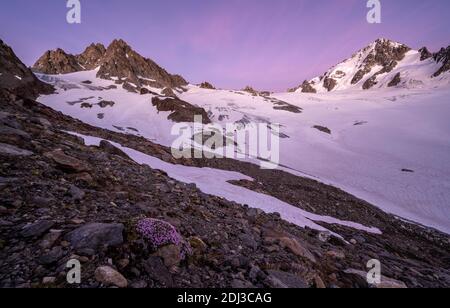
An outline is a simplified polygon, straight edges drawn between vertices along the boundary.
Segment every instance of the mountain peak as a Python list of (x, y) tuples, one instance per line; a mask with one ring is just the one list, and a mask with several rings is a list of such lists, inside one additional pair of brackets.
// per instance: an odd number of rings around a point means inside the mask
[(45, 52), (43, 56), (41, 56), (33, 66), (33, 70), (41, 73), (50, 74), (63, 74), (76, 72), (82, 70), (82, 68), (79, 63), (75, 56), (68, 54), (61, 48), (57, 48), (56, 50), (49, 50)]
[(109, 46), (110, 47), (116, 47), (125, 48), (129, 48), (131, 49), (130, 45), (125, 41), (122, 39), (114, 39)]
[(376, 44), (383, 44), (400, 45), (405, 45), (403, 44), (393, 40), (381, 37), (381, 38), (376, 39), (374, 42)]
[(188, 84), (180, 75), (172, 75), (151, 60), (142, 56), (131, 48), (123, 39), (115, 39), (108, 47), (102, 59), (102, 63), (96, 77), (104, 79), (115, 79), (117, 84), (122, 84), (128, 89), (137, 91), (141, 88), (147, 86), (158, 88), (177, 88)]
[(105, 46), (103, 44), (99, 43), (91, 43), (85, 50), (84, 52), (91, 50), (104, 51), (106, 50)]
[[(410, 52), (411, 48), (404, 44), (385, 38), (378, 38), (367, 46), (357, 52), (351, 57), (333, 67), (320, 77), (314, 78), (291, 90), (292, 91), (312, 93), (319, 92), (327, 92), (352, 88), (367, 90), (375, 87), (410, 86), (419, 86), (431, 81), (432, 77), (437, 77), (450, 70), (450, 48), (444, 48), (437, 53), (432, 53), (425, 47), (417, 51)], [(431, 76), (430, 70), (436, 70), (437, 63), (442, 67)], [(431, 61), (415, 66), (410, 63), (419, 63), (426, 60)], [(424, 69), (426, 65), (429, 69)]]
[(104, 45), (99, 43), (95, 44), (96, 43), (93, 43), (87, 47), (83, 53), (77, 56), (76, 57), (78, 62), (83, 68), (84, 69), (88, 70), (92, 70), (99, 66), (101, 64), (101, 60), (104, 55), (106, 51), (106, 49)]
[(76, 55), (67, 54), (65, 51), (59, 48), (53, 51), (48, 51), (34, 64), (33, 69), (41, 73), (48, 74), (63, 74), (94, 69), (98, 68), (97, 77), (102, 79), (113, 80), (118, 84), (123, 84), (124, 87), (131, 91), (139, 91), (140, 88), (147, 86), (158, 88), (177, 88), (188, 84), (180, 75), (171, 75), (153, 61), (142, 56), (136, 52), (122, 39), (116, 39), (111, 42), (107, 48), (103, 45), (99, 43), (93, 43), (86, 48), (83, 53)]

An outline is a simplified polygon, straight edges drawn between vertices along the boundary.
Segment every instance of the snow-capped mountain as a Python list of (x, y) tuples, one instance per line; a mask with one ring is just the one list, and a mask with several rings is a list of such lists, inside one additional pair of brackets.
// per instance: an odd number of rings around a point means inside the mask
[(450, 48), (442, 49), (438, 53), (432, 54), (425, 47), (419, 50), (414, 50), (403, 44), (385, 39), (379, 39), (360, 50), (351, 57), (335, 66), (321, 76), (305, 81), (299, 87), (289, 90), (294, 92), (313, 93), (328, 92), (351, 89), (360, 89), (364, 90), (391, 87), (416, 88), (431, 86), (432, 87), (450, 83), (450, 78), (448, 73), (450, 68), (449, 58)]
[[(449, 181), (448, 134), (449, 97), (448, 76), (448, 50), (433, 54), (424, 49), (416, 52), (401, 44), (386, 40), (379, 40), (329, 71), (323, 78), (305, 84), (298, 92), (308, 87), (318, 93), (268, 93), (256, 91), (249, 87), (241, 91), (218, 89), (209, 84), (176, 86), (172, 75), (159, 75), (151, 70), (149, 66), (158, 68), (158, 72), (166, 71), (134, 53), (123, 41), (116, 40), (103, 53), (101, 47), (93, 45), (89, 63), (101, 64), (92, 70), (84, 69), (68, 74), (38, 74), (41, 79), (53, 85), (58, 93), (40, 96), (39, 102), (89, 124), (116, 132), (137, 135), (169, 147), (177, 137), (170, 134), (174, 122), (181, 122), (190, 127), (194, 114), (202, 114), (206, 123), (219, 124), (223, 127), (232, 123), (238, 132), (256, 123), (263, 124), (280, 137), (280, 165), (285, 171), (334, 185), (378, 206), (385, 211), (448, 232)], [(282, 125), (279, 133), (271, 130), (274, 123)], [(238, 149), (244, 149), (249, 145), (244, 141), (238, 144)], [(149, 83), (148, 77), (152, 77), (157, 83)], [(39, 60), (34, 69), (42, 67)], [(51, 62), (48, 71), (53, 71)], [(363, 87), (373, 91), (362, 91)]]
[[(447, 227), (448, 181), (448, 128), (449, 104), (443, 100), (450, 92), (439, 89), (431, 93), (400, 89), (381, 90), (378, 97), (366, 96), (366, 92), (309, 94), (279, 93), (269, 97), (250, 88), (240, 91), (215, 90), (210, 84), (189, 85), (177, 96), (162, 96), (161, 91), (137, 93), (115, 86), (114, 81), (97, 78), (99, 68), (62, 75), (38, 75), (44, 80), (53, 84), (56, 91), (38, 80), (7, 46), (0, 43), (0, 156), (1, 160), (0, 195), (0, 229), (2, 236), (0, 255), (0, 286), (9, 288), (70, 287), (61, 268), (73, 258), (85, 264), (80, 288), (115, 287), (123, 288), (170, 287), (252, 288), (357, 287), (399, 288), (412, 287), (444, 287), (449, 285), (448, 256), (449, 244), (447, 235), (397, 218), (339, 189), (319, 182), (334, 176), (338, 183), (352, 184), (385, 198), (406, 197), (409, 204), (396, 203), (397, 208), (375, 203), (386, 211), (398, 213), (400, 207), (408, 219), (415, 212), (417, 221), (442, 217), (432, 226)], [(179, 160), (170, 155), (170, 149), (148, 140), (153, 132), (167, 132), (173, 119), (159, 114), (155, 99), (162, 101), (163, 107), (195, 102), (207, 109), (214, 123), (236, 120), (245, 127), (252, 121), (281, 122), (284, 127), (282, 150), (286, 170), (263, 170), (246, 161), (217, 159)], [(360, 270), (373, 256), (382, 256), (384, 270), (379, 285), (365, 282), (366, 273)], [(112, 131), (109, 125), (120, 124), (139, 126), (141, 132), (129, 127)], [(435, 119), (411, 127), (408, 122), (429, 117)], [(168, 237), (172, 242), (154, 245), (154, 238)], [(425, 144), (428, 150), (417, 154), (412, 150)], [(441, 201), (444, 206), (442, 215), (436, 211), (436, 203)], [(405, 172), (395, 169), (400, 165), (415, 169)], [(154, 223), (157, 233), (148, 233)], [(155, 135), (157, 143), (162, 143), (161, 136)], [(42, 93), (38, 103), (32, 98)], [(88, 61), (95, 65), (95, 54)], [(392, 121), (400, 113), (400, 120)]]
[(68, 54), (60, 48), (48, 51), (34, 64), (33, 69), (35, 72), (47, 74), (64, 74), (97, 69), (97, 77), (106, 80), (113, 80), (116, 84), (120, 84), (129, 91), (136, 92), (147, 86), (157, 88), (177, 88), (188, 84), (183, 77), (176, 75), (171, 75), (153, 61), (140, 55), (136, 52), (123, 40), (115, 40), (106, 48), (101, 44), (92, 44), (82, 53), (78, 55), (74, 55)]

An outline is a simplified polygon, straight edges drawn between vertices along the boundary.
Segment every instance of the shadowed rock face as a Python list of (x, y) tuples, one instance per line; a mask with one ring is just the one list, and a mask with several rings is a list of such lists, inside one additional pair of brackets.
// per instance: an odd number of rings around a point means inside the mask
[(195, 116), (202, 116), (202, 120), (203, 124), (210, 124), (211, 122), (206, 111), (203, 108), (194, 106), (190, 104), (175, 97), (167, 98), (163, 98), (153, 97), (152, 104), (161, 112), (172, 112), (168, 117), (168, 119), (178, 123), (185, 122), (193, 122)]
[(449, 71), (450, 69), (450, 46), (446, 47), (448, 48), (442, 48), (439, 52), (434, 54), (433, 57), (434, 60), (439, 63), (442, 63), (442, 67), (435, 73), (434, 72), (433, 77), (437, 77), (443, 73)]
[(65, 53), (61, 48), (54, 51), (47, 51), (36, 63), (32, 68), (36, 71), (47, 74), (63, 74), (87, 70), (92, 70), (98, 67), (97, 77), (109, 80), (116, 80), (116, 84), (125, 84), (127, 89), (134, 85), (137, 87), (132, 91), (136, 91), (145, 86), (149, 86), (157, 88), (176, 88), (189, 84), (180, 75), (172, 75), (151, 60), (143, 57), (137, 53), (123, 40), (115, 40), (106, 48), (101, 44), (91, 44), (82, 54), (76, 55), (72, 55)]
[(390, 83), (389, 82), (388, 87), (394, 87), (398, 85), (401, 81), (401, 73), (397, 73)]
[(204, 82), (200, 84), (200, 88), (206, 89), (210, 89), (212, 90), (216, 89), (211, 83), (207, 82)]
[(336, 80), (331, 78), (325, 77), (324, 82), (324, 86), (328, 91), (332, 91), (336, 86), (337, 84)]
[(420, 49), (419, 50), (420, 54), (421, 52), (421, 56), (420, 60), (423, 61), (433, 56), (433, 54), (426, 48), (428, 47), (424, 47)]
[(302, 89), (302, 93), (314, 93), (318, 92), (312, 87), (311, 83), (305, 80), (302, 85), (301, 87)]
[(31, 98), (35, 98), (41, 93), (49, 94), (53, 92), (53, 87), (40, 81), (18, 58), (10, 47), (0, 40), (0, 89), (8, 91), (16, 95)]

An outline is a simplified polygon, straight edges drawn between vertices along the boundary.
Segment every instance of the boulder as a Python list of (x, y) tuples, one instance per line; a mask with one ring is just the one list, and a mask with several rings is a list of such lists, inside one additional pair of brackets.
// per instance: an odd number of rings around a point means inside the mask
[(154, 256), (158, 256), (158, 257), (162, 258), (163, 261), (166, 267), (171, 268), (175, 266), (178, 266), (182, 260), (182, 254), (181, 247), (176, 245), (168, 245), (160, 248), (154, 253)]
[(80, 250), (87, 249), (97, 251), (102, 247), (115, 246), (119, 246), (124, 242), (123, 237), (124, 225), (120, 224), (89, 223), (71, 232), (66, 236), (66, 240), (70, 242), (73, 248)]
[(8, 144), (0, 143), (0, 154), (6, 155), (9, 156), (29, 156), (33, 155), (33, 152), (23, 149), (13, 146)]
[(107, 106), (112, 107), (116, 104), (114, 103), (116, 102), (103, 100), (99, 102), (98, 105), (99, 107), (104, 108), (109, 107)]
[(298, 276), (293, 274), (281, 271), (273, 270), (269, 270), (268, 272), (269, 276), (266, 279), (270, 286), (274, 288), (294, 288), (298, 289), (307, 288), (309, 287), (307, 282), (305, 280)]
[(316, 259), (312, 253), (306, 248), (304, 247), (295, 239), (293, 238), (283, 237), (279, 239), (282, 246), (290, 251), (294, 254), (300, 257), (305, 258), (309, 260), (314, 263), (316, 263)]
[(109, 142), (104, 140), (102, 140), (99, 145), (100, 148), (106, 152), (110, 154), (115, 155), (122, 157), (126, 159), (130, 159), (128, 155), (124, 152)]
[(96, 280), (106, 286), (115, 286), (121, 288), (125, 288), (128, 286), (128, 282), (126, 278), (121, 274), (117, 271), (110, 267), (106, 266), (101, 266), (103, 267), (98, 267), (95, 272), (95, 276)]
[(42, 220), (29, 225), (24, 227), (21, 232), (20, 235), (26, 238), (38, 237), (42, 235), (52, 228), (53, 227), (55, 223), (52, 221), (46, 220)]
[(65, 154), (62, 150), (59, 149), (54, 151), (45, 153), (44, 156), (48, 158), (53, 160), (59, 167), (65, 171), (79, 173), (85, 171), (89, 171), (90, 167), (85, 163), (75, 158)]

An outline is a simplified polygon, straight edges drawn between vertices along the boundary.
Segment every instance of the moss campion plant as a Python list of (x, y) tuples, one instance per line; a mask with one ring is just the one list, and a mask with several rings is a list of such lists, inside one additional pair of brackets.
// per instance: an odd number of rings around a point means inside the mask
[(148, 241), (153, 250), (157, 250), (157, 249), (167, 245), (177, 245), (180, 249), (181, 259), (185, 259), (187, 255), (191, 255), (192, 251), (190, 246), (177, 231), (175, 227), (168, 223), (164, 221), (156, 219), (149, 218), (145, 218), (138, 221), (136, 228), (137, 232), (145, 239)]
[(170, 224), (161, 220), (148, 218), (138, 220), (137, 227), (137, 232), (147, 240), (154, 250), (164, 246), (172, 244), (178, 246), (182, 245), (183, 240), (181, 236), (174, 227)]

